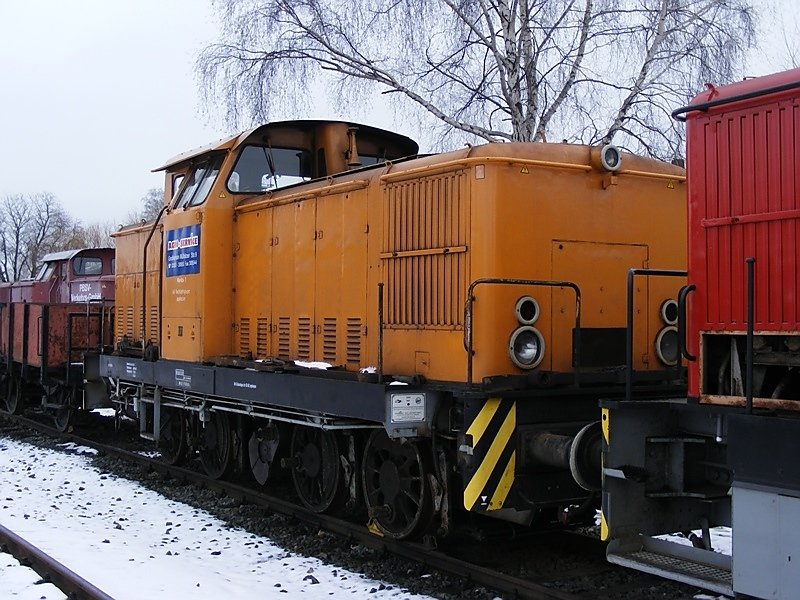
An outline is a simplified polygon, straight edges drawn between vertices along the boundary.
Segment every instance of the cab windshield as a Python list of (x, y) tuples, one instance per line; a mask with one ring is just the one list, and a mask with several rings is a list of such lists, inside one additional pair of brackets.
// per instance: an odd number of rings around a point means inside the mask
[(35, 278), (38, 281), (44, 281), (49, 280), (55, 269), (56, 264), (53, 262), (48, 262), (41, 266), (41, 267)]
[(174, 208), (185, 208), (201, 204), (205, 201), (214, 182), (219, 172), (223, 157), (222, 155), (217, 155), (209, 158), (202, 162), (197, 164), (187, 175), (185, 184), (178, 194), (173, 205)]
[(311, 153), (306, 150), (266, 146), (248, 145), (243, 148), (228, 179), (227, 184), (228, 191), (235, 193), (242, 193), (259, 194), (267, 191), (285, 187), (310, 180), (312, 175), (311, 158)]

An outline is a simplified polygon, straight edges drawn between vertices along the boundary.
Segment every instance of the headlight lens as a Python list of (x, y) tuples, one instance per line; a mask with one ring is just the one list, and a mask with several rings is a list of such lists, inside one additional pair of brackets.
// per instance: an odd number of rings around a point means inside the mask
[(515, 307), (515, 313), (518, 320), (522, 325), (531, 325), (537, 321), (540, 312), (538, 302), (533, 298), (529, 296), (524, 296), (519, 298)]
[(655, 349), (658, 359), (664, 364), (668, 366), (674, 366), (678, 363), (679, 353), (677, 327), (673, 326), (667, 326), (658, 333), (655, 344)]
[(662, 302), (660, 309), (660, 314), (663, 322), (668, 325), (673, 325), (677, 323), (678, 317), (678, 303), (673, 299), (667, 299)]
[(523, 369), (530, 369), (534, 368), (540, 364), (544, 356), (545, 347), (544, 340), (540, 332), (532, 326), (524, 326), (515, 330), (510, 339), (509, 344), (509, 354), (511, 359), (514, 364)]

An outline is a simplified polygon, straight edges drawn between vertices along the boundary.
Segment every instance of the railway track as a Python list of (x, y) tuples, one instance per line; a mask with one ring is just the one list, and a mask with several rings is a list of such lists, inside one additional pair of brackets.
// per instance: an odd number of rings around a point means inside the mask
[(0, 525), (0, 550), (8, 553), (15, 557), (21, 564), (32, 569), (41, 576), (43, 580), (56, 586), (71, 600), (113, 600), (110, 596), (87, 581), (37, 547), (2, 525)]
[[(60, 434), (50, 426), (28, 418), (2, 414), (4, 418), (43, 434), (90, 447), (107, 456), (138, 465), (141, 470), (157, 473), (164, 477), (202, 487), (241, 503), (253, 505), (274, 513), (283, 514), (362, 546), (421, 564), (428, 568), (442, 572), (474, 585), (494, 590), (508, 597), (538, 599), (571, 600), (594, 597), (595, 590), (588, 592), (584, 589), (576, 593), (555, 587), (551, 579), (558, 579), (560, 587), (572, 577), (577, 579), (591, 573), (619, 570), (604, 561), (604, 545), (595, 539), (563, 535), (555, 543), (592, 557), (590, 566), (584, 561), (570, 573), (569, 569), (558, 572), (557, 578), (529, 572), (525, 577), (503, 572), (504, 560), (498, 559), (498, 546), (490, 542), (482, 546), (496, 548), (477, 561), (457, 546), (438, 549), (422, 543), (399, 541), (378, 536), (371, 532), (361, 523), (355, 523), (339, 518), (312, 512), (297, 504), (232, 482), (209, 479), (205, 475), (186, 468), (168, 465), (155, 458), (73, 434)], [(536, 552), (536, 539), (532, 538), (533, 544), (524, 548), (525, 540), (514, 542), (518, 556)], [(553, 544), (538, 537), (539, 548)]]

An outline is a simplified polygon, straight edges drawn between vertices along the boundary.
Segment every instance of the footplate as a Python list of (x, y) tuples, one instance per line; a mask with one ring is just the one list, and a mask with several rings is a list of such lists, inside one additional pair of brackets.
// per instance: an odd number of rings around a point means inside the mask
[(731, 556), (669, 541), (639, 535), (628, 539), (616, 539), (609, 543), (607, 550), (607, 557), (610, 562), (726, 595), (733, 596), (731, 565)]

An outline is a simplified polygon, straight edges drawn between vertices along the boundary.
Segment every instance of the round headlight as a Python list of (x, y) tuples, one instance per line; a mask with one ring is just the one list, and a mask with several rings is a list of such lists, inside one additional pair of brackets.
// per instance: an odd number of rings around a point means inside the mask
[(667, 326), (658, 333), (655, 343), (655, 349), (658, 359), (667, 366), (676, 366), (679, 357), (678, 336), (676, 326)]
[(600, 153), (600, 161), (603, 168), (610, 172), (616, 172), (621, 166), (622, 159), (621, 152), (617, 147), (611, 144), (609, 144), (602, 147)]
[(668, 325), (673, 325), (677, 323), (678, 317), (678, 305), (676, 300), (672, 299), (667, 299), (662, 302), (660, 309), (660, 314), (664, 323)]
[(534, 368), (540, 364), (544, 356), (545, 347), (544, 340), (540, 332), (536, 329), (530, 326), (524, 326), (515, 330), (512, 335), (509, 342), (509, 354), (511, 359), (514, 364), (523, 369), (530, 369)]
[(524, 296), (519, 298), (516, 304), (515, 311), (516, 316), (519, 322), (524, 325), (531, 325), (537, 321), (540, 312), (538, 302), (533, 298), (529, 296)]

